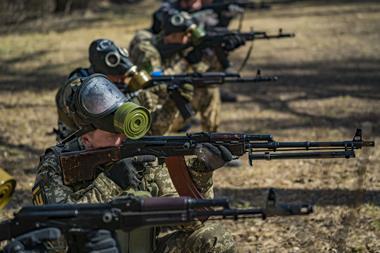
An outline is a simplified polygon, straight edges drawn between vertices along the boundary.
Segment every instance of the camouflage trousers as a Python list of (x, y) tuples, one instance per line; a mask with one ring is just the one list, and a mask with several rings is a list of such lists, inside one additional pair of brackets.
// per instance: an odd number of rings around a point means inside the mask
[(205, 223), (208, 225), (202, 226), (194, 231), (177, 231), (169, 234), (159, 239), (158, 243), (158, 247), (155, 253), (224, 253), (230, 253), (235, 252), (235, 245), (231, 234), (225, 231), (225, 229), (219, 224), (209, 224)]
[[(219, 87), (211, 87), (207, 88), (196, 88), (194, 92), (192, 103), (192, 107), (195, 113), (200, 113), (201, 121), (201, 126), (203, 131), (217, 131), (220, 123), (221, 102), (220, 97), (220, 92)], [(175, 132), (182, 128), (185, 124), (183, 118), (179, 115), (174, 121), (172, 131)]]

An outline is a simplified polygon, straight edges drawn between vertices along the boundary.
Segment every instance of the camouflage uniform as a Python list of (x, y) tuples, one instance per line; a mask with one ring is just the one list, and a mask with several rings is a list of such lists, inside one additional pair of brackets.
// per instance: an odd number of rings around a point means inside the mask
[[(142, 191), (151, 196), (178, 196), (169, 175), (167, 167), (162, 163), (157, 162), (147, 163), (141, 166), (137, 167), (141, 179), (141, 183), (137, 189), (130, 189), (124, 191), (103, 173), (108, 167), (99, 167), (97, 176), (93, 181), (77, 183), (73, 185), (68, 186), (63, 183), (62, 170), (59, 163), (58, 156), (61, 152), (80, 150), (84, 148), (80, 144), (80, 140), (75, 140), (63, 146), (56, 146), (47, 150), (44, 156), (42, 156), (39, 166), (37, 168), (37, 175), (33, 191), (33, 200), (34, 204), (68, 203), (93, 203), (106, 202), (118, 196), (135, 191)], [(225, 232), (218, 224), (210, 224), (204, 225), (199, 222), (186, 226), (181, 226), (181, 229), (171, 233), (157, 241), (157, 252), (204, 252), (234, 252), (234, 243), (230, 234)], [(187, 161), (189, 166), (189, 171), (198, 190), (207, 198), (213, 198), (212, 179), (212, 172), (199, 172), (191, 169), (202, 166), (197, 159), (191, 159)]]
[(151, 112), (152, 122), (148, 135), (163, 135), (172, 132), (172, 128), (173, 126), (172, 122), (178, 118), (180, 118), (179, 112), (173, 100), (169, 97), (169, 93), (167, 91), (167, 84), (163, 84), (144, 90), (139, 90), (136, 98), (133, 102), (137, 103), (147, 108)]
[[(145, 30), (137, 32), (130, 45), (129, 51), (131, 60), (141, 69), (151, 72), (153, 70), (160, 70), (161, 67), (165, 72), (165, 74), (175, 74), (197, 72), (217, 71), (221, 68), (219, 64), (213, 55), (205, 56), (202, 62), (191, 65), (184, 59), (183, 55), (179, 53), (169, 58), (162, 58), (156, 46), (159, 40), (159, 36), (156, 36)], [(192, 102), (192, 106), (195, 112), (199, 112), (201, 117), (202, 130), (207, 131), (217, 131), (220, 121), (220, 113), (221, 105), (219, 87), (210, 87), (208, 88), (195, 88)], [(178, 116), (172, 130), (178, 130), (183, 124), (182, 117)]]

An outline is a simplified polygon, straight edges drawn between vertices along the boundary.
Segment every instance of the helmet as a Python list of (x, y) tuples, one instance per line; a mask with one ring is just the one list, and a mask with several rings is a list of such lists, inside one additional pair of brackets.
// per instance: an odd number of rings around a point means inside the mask
[(101, 74), (94, 74), (87, 77), (76, 78), (68, 81), (60, 90), (57, 95), (56, 101), (60, 118), (64, 124), (77, 130), (77, 135), (81, 135), (92, 130), (99, 129), (106, 131), (125, 134), (129, 139), (136, 139), (142, 137), (149, 129), (151, 121), (150, 114), (147, 109), (136, 104), (128, 101), (122, 92), (105, 76)]
[(90, 45), (89, 50), (89, 60), (93, 69), (97, 73), (101, 73), (105, 75), (127, 75), (132, 70), (136, 69), (136, 66), (130, 61), (128, 52), (125, 48), (121, 48), (116, 46), (113, 41), (106, 39), (98, 39), (93, 41)]

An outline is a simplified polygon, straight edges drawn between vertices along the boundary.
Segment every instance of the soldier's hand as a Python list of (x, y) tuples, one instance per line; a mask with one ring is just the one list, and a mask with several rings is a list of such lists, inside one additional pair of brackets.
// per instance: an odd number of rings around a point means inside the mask
[(207, 171), (213, 171), (223, 166), (227, 163), (231, 161), (233, 158), (233, 156), (229, 150), (225, 147), (221, 145), (213, 145), (209, 143), (206, 143), (202, 144), (198, 144), (195, 151), (197, 158), (204, 164), (206, 172)]
[(179, 87), (179, 91), (180, 95), (186, 99), (189, 103), (193, 98), (194, 92), (194, 87), (193, 85), (189, 83), (185, 83)]
[(93, 253), (97, 252), (102, 253), (117, 253), (119, 252), (116, 241), (113, 237), (110, 231), (106, 230), (98, 230), (87, 233), (87, 241), (85, 244), (84, 248), (84, 252), (89, 253)]
[(151, 111), (155, 111), (157, 106), (159, 102), (159, 97), (151, 90), (142, 90), (138, 93), (137, 97), (141, 106), (143, 106), (149, 110)]
[(110, 178), (114, 182), (123, 189), (126, 189), (130, 187), (137, 188), (141, 182), (140, 178), (141, 178), (136, 167), (137, 166), (146, 162), (151, 162), (155, 160), (154, 156), (145, 155), (147, 156), (138, 156), (130, 158), (126, 158), (119, 161), (112, 165), (112, 166), (109, 170), (105, 172), (106, 176)]
[(61, 233), (59, 229), (55, 228), (45, 228), (41, 229), (27, 233), (23, 235), (17, 237), (13, 240), (3, 249), (4, 253), (19, 253), (40, 252), (45, 252), (46, 250), (43, 244), (44, 242), (57, 240), (61, 237)]
[(156, 85), (152, 87), (145, 89), (146, 90), (157, 95), (160, 98), (164, 98), (168, 95), (167, 90), (167, 85), (165, 83), (161, 83), (163, 84)]
[(223, 40), (223, 49), (224, 49), (229, 52), (234, 50), (240, 47), (245, 44), (246, 41), (245, 38), (236, 34), (237, 35), (232, 35), (226, 36)]

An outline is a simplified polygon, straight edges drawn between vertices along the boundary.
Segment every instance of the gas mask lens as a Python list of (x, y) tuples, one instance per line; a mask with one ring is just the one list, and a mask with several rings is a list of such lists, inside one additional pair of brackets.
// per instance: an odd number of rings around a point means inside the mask
[(96, 118), (101, 117), (114, 109), (125, 101), (125, 97), (121, 91), (114, 85), (104, 77), (99, 75), (90, 79), (82, 89), (80, 93), (81, 107), (85, 110), (85, 114), (88, 114)]
[(178, 14), (171, 17), (171, 24), (174, 26), (182, 26), (180, 25), (184, 24), (185, 21), (184, 17), (180, 14)]
[(120, 55), (116, 52), (112, 51), (108, 53), (105, 57), (105, 61), (108, 67), (113, 67), (111, 68), (117, 67), (120, 63)]

